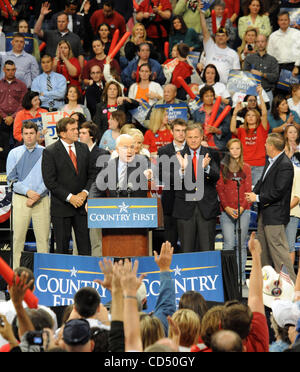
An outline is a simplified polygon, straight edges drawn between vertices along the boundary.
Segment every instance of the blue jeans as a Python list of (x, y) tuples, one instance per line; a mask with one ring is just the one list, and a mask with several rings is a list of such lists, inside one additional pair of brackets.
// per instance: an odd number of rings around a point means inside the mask
[(300, 219), (299, 218), (294, 216), (290, 216), (290, 221), (288, 225), (286, 227), (286, 233), (289, 245), (289, 249), (290, 253), (293, 252), (295, 252), (295, 245), (297, 233), (299, 222)]
[[(220, 221), (223, 234), (224, 240), (223, 250), (233, 250), (237, 249), (238, 245), (238, 226), (237, 221), (230, 217), (225, 211), (221, 213)], [(245, 269), (247, 258), (247, 253), (246, 240), (248, 236), (249, 225), (250, 223), (250, 210), (245, 210), (241, 216), (241, 248), (242, 268), (241, 273), (242, 271), (242, 277), (243, 283), (246, 279)], [(239, 254), (237, 250), (237, 256), (238, 268), (239, 266)]]

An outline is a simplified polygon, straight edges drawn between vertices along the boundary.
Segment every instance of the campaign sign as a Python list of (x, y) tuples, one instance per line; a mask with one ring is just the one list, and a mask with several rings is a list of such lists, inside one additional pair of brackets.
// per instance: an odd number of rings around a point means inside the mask
[(300, 77), (298, 76), (293, 76), (292, 72), (288, 70), (282, 69), (280, 75), (279, 80), (277, 84), (277, 87), (280, 89), (284, 90), (289, 91), (292, 84), (299, 84), (300, 82)]
[(207, 10), (212, 6), (215, 1), (216, 0), (202, 0), (203, 6), (202, 11), (206, 11)]
[[(84, 256), (77, 256), (34, 253), (35, 295), (38, 297), (40, 305), (49, 306), (67, 306), (73, 304), (74, 295), (81, 287), (92, 287), (97, 290), (101, 298), (101, 302), (105, 304), (112, 300), (110, 292), (94, 281), (96, 279), (103, 280), (104, 276), (99, 266), (99, 262), (103, 258)], [(176, 304), (178, 304), (180, 298), (186, 291), (193, 290), (202, 294), (206, 301), (224, 302), (224, 293), (221, 260), (221, 251), (210, 251), (208, 252), (177, 254), (173, 255), (172, 263), (170, 268), (175, 294)], [(154, 310), (159, 295), (160, 285), (160, 272), (158, 267), (155, 262), (154, 257), (137, 257), (132, 260), (139, 260), (138, 275), (146, 274), (144, 281), (147, 292), (147, 311), (150, 312)]]
[(53, 112), (49, 112), (43, 113), (41, 114), (43, 126), (44, 127), (42, 128), (47, 130), (45, 134), (45, 145), (46, 147), (57, 141), (58, 137), (56, 130), (56, 123), (61, 119), (65, 117), (69, 117), (69, 114), (65, 112), (59, 111), (55, 111)]
[(148, 102), (144, 101), (146, 100), (141, 99), (140, 105), (135, 109), (131, 110), (130, 109), (130, 113), (134, 119), (138, 121), (138, 123), (139, 123), (144, 126), (144, 122), (151, 108), (151, 107)]
[(300, 8), (281, 8), (281, 11), (284, 11), (289, 13), (290, 19), (290, 26), (292, 27), (296, 27), (300, 25)]
[(166, 108), (168, 113), (168, 119), (170, 122), (176, 119), (182, 119), (186, 121), (188, 120), (188, 107), (186, 103), (182, 102), (183, 103), (173, 104), (166, 104), (156, 105), (156, 108)]
[(21, 123), (24, 124), (24, 122), (29, 122), (27, 121), (33, 122), (37, 125), (38, 129), (38, 130), (40, 133), (40, 137), (41, 139), (44, 138), (43, 133), (42, 135), (43, 127), (42, 119), (40, 116), (39, 118), (35, 118), (21, 121), (23, 122)]
[(97, 199), (88, 199), (88, 227), (91, 228), (158, 228), (158, 207), (156, 198), (99, 198)]
[(249, 95), (257, 96), (257, 90), (256, 92), (257, 85), (261, 83), (261, 78), (249, 72), (245, 72), (240, 70), (231, 70), (229, 74), (229, 76), (227, 84), (227, 88), (229, 92), (242, 93)]

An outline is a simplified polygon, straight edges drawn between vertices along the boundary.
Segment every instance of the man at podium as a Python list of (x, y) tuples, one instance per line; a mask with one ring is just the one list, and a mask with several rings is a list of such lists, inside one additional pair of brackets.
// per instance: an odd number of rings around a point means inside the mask
[(148, 187), (148, 179), (151, 178), (152, 173), (151, 173), (149, 161), (144, 155), (135, 154), (134, 140), (131, 136), (124, 134), (118, 137), (116, 141), (116, 150), (118, 154), (118, 157), (111, 159), (106, 155), (98, 157), (97, 166), (103, 168), (99, 173), (89, 192), (89, 198), (110, 197), (124, 198), (125, 197), (147, 197)]

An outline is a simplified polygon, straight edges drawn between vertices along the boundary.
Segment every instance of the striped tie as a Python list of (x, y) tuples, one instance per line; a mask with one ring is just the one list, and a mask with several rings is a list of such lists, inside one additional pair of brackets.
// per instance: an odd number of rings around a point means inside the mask
[[(52, 88), (51, 78), (49, 74), (47, 77), (47, 89), (48, 93), (50, 91), (52, 91), (53, 87)], [(50, 100), (52, 101), (49, 101), (49, 111), (52, 111), (54, 107), (54, 101)]]

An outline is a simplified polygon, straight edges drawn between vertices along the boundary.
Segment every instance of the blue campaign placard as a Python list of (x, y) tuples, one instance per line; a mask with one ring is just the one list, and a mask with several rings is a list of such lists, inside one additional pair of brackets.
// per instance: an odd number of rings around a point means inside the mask
[(100, 199), (88, 199), (88, 227), (91, 228), (158, 228), (158, 213), (157, 198), (102, 198)]
[[(103, 258), (83, 256), (76, 256), (52, 254), (44, 254), (34, 253), (35, 295), (38, 297), (40, 305), (51, 306), (67, 306), (72, 304), (76, 292), (83, 287), (92, 287), (97, 290), (101, 298), (101, 302), (105, 304), (111, 301), (111, 293), (93, 280), (98, 279), (103, 280), (104, 276), (100, 269), (99, 262)], [(186, 291), (193, 290), (202, 294), (206, 301), (224, 302), (224, 295), (222, 271), (221, 256), (221, 251), (210, 251), (208, 252), (177, 254), (173, 255), (172, 263), (170, 267), (171, 277), (175, 294), (175, 299), (177, 306), (181, 297)], [(160, 271), (154, 260), (154, 257), (134, 257), (139, 261), (138, 276), (146, 274), (144, 281), (147, 293), (147, 311), (150, 312), (154, 310), (159, 295), (160, 285)]]
[(280, 89), (288, 91), (290, 90), (291, 85), (300, 83), (300, 77), (298, 76), (294, 76), (291, 71), (283, 69), (282, 68), (280, 75), (279, 80), (277, 84), (277, 87)]
[(261, 78), (259, 76), (252, 74), (249, 72), (247, 72), (239, 70), (231, 70), (229, 74), (229, 76), (227, 84), (227, 88), (229, 92), (242, 93), (244, 94), (257, 96), (257, 85), (262, 83), (261, 82)]

